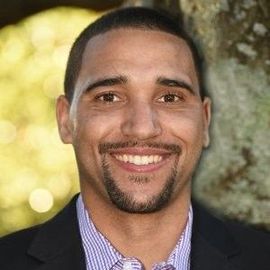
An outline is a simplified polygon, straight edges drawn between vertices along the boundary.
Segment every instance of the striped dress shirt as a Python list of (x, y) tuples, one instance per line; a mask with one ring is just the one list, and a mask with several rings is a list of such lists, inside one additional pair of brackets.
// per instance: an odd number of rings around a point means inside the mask
[[(81, 195), (77, 199), (77, 215), (83, 248), (85, 253), (86, 265), (86, 270), (143, 270), (144, 268), (137, 258), (126, 258), (117, 250), (113, 246), (107, 238), (100, 233), (93, 223), (89, 214), (84, 206)], [(190, 260), (191, 240), (192, 224), (193, 216), (192, 207), (190, 207), (187, 224), (174, 249), (169, 256), (168, 260), (165, 262), (158, 262), (153, 266), (152, 270), (190, 270)]]

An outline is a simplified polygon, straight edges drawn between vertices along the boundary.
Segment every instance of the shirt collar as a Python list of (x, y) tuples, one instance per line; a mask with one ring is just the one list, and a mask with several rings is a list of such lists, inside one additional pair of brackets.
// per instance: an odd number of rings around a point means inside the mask
[[(102, 233), (98, 231), (93, 222), (84, 205), (81, 195), (78, 198), (76, 206), (77, 208), (77, 215), (82, 242), (85, 254), (87, 269), (110, 269), (114, 265), (120, 260), (124, 258), (123, 257), (120, 252), (117, 251), (106, 237)], [(188, 220), (186, 226), (177, 243), (174, 249), (171, 253), (166, 263), (171, 264), (175, 267), (176, 270), (190, 270), (190, 261), (191, 239), (192, 229), (193, 213), (191, 205), (189, 209)]]

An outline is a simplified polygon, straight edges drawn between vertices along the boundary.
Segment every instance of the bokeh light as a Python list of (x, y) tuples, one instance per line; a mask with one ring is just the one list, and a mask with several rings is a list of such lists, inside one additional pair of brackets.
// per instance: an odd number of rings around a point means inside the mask
[(56, 213), (78, 190), (78, 180), (72, 148), (70, 145), (64, 145), (59, 138), (55, 118), (55, 100), (63, 91), (63, 84), (64, 72), (69, 50), (76, 36), (90, 23), (97, 18), (100, 14), (87, 10), (71, 8), (57, 8), (40, 13), (26, 19), (15, 25), (10, 25), (0, 30), (0, 86), (1, 92), (0, 103), (0, 231), (1, 235), (44, 221)]
[(43, 213), (48, 211), (52, 208), (53, 204), (53, 197), (51, 193), (51, 192), (46, 189), (42, 189), (40, 188), (32, 191), (29, 197), (29, 203), (32, 209), (37, 212), (39, 213)]

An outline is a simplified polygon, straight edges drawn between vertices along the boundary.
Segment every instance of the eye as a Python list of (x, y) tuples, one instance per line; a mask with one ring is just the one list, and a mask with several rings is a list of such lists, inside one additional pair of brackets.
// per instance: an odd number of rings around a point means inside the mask
[(169, 93), (164, 95), (157, 100), (160, 102), (169, 103), (173, 103), (183, 100), (183, 96), (182, 96), (178, 94), (173, 93)]
[(101, 101), (107, 103), (111, 103), (116, 102), (120, 100), (118, 96), (111, 92), (107, 92), (109, 93), (104, 93), (99, 95), (96, 97), (95, 98), (96, 100)]

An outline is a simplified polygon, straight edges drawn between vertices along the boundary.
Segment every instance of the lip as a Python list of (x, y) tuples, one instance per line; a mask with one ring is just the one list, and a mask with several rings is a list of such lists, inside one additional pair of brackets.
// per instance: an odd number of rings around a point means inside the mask
[[(110, 151), (110, 156), (114, 163), (115, 163), (121, 168), (129, 172), (138, 173), (142, 173), (153, 172), (158, 170), (168, 162), (174, 154), (168, 151), (162, 149), (134, 148), (127, 148), (123, 149), (117, 149), (119, 150)], [(132, 163), (126, 162), (119, 160), (114, 156), (116, 155), (133, 155), (146, 156), (157, 155), (162, 156), (162, 160), (156, 163), (154, 163), (143, 165), (137, 165)]]
[(117, 149), (109, 151), (110, 154), (117, 154), (124, 155), (122, 154), (135, 155), (167, 155), (172, 154), (171, 152), (166, 150), (160, 149), (149, 148), (143, 147), (133, 147), (129, 148), (125, 148)]

